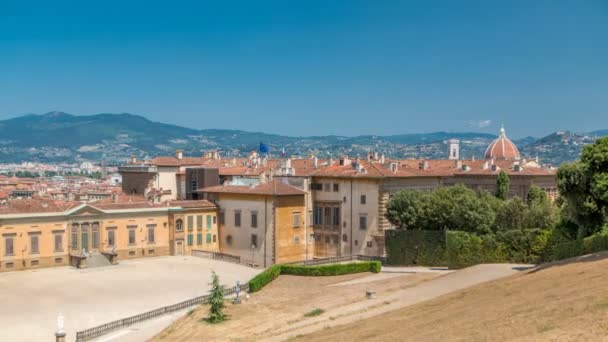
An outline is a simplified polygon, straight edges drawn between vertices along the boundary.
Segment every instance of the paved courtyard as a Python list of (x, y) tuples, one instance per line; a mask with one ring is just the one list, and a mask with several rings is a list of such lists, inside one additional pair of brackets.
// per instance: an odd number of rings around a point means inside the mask
[(195, 257), (171, 256), (125, 261), (115, 266), (80, 270), (69, 267), (62, 267), (0, 274), (0, 325), (2, 329), (2, 341), (47, 341), (53, 339), (56, 326), (56, 317), (61, 312), (65, 317), (65, 328), (69, 342), (74, 340), (76, 331), (81, 330), (164, 306), (172, 304), (207, 293), (212, 270), (218, 274), (222, 283), (232, 287), (237, 279), (244, 283), (261, 271), (236, 264)]

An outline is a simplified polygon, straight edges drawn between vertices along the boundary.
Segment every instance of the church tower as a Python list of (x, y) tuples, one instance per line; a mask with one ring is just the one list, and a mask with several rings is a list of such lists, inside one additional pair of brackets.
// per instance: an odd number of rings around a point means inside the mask
[(448, 159), (451, 160), (459, 160), (459, 140), (457, 139), (450, 139), (447, 141), (448, 145)]

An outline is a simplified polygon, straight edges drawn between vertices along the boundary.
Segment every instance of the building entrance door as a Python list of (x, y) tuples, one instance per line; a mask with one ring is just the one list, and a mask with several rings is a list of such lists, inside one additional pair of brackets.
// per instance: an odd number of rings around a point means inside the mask
[(176, 255), (184, 255), (184, 245), (183, 240), (176, 240)]

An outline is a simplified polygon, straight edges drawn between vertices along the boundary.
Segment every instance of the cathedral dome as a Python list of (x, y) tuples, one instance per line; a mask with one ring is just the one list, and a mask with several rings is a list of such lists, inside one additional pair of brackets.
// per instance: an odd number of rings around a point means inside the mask
[(499, 137), (492, 142), (486, 150), (485, 155), (485, 159), (508, 160), (520, 160), (520, 154), (515, 144), (506, 136), (505, 129), (501, 128), (500, 132)]

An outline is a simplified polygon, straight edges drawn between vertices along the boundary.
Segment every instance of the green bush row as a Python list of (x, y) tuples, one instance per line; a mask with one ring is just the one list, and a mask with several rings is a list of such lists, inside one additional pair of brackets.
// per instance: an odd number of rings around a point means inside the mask
[(249, 281), (249, 291), (255, 293), (282, 274), (305, 276), (331, 276), (367, 272), (379, 273), (381, 269), (381, 263), (378, 261), (367, 261), (365, 262), (357, 262), (341, 264), (334, 264), (314, 266), (290, 265), (282, 265), (278, 264), (270, 267)]
[(608, 233), (604, 232), (581, 239), (567, 242), (559, 244), (554, 247), (552, 259), (556, 261), (569, 258), (608, 250)]
[(482, 263), (499, 263), (508, 261), (507, 254), (505, 245), (491, 238), (484, 239), (474, 234), (461, 231), (448, 231), (446, 237), (446, 254), (448, 267), (456, 269)]

